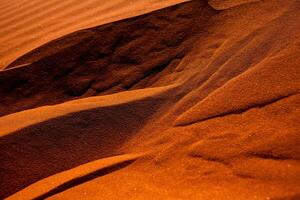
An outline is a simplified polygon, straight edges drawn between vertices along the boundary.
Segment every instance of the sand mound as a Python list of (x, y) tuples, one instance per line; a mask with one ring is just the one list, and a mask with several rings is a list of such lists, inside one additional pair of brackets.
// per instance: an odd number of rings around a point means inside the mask
[(8, 69), (0, 72), (0, 93), (2, 100), (0, 104), (0, 156), (1, 198), (18, 199), (22, 198), (51, 199), (202, 199), (235, 200), (264, 199), (277, 200), (298, 199), (300, 194), (300, 138), (299, 134), (300, 102), (300, 42), (296, 39), (300, 37), (300, 2), (296, 0), (271, 0), (252, 3), (248, 1), (212, 1), (208, 2), (195, 0), (141, 16), (73, 33), (49, 43), (16, 60)]

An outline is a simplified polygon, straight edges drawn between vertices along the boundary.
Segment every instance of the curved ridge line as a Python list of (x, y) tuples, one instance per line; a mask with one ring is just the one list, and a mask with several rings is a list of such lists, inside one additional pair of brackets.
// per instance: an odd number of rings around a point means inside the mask
[[(222, 117), (224, 117), (228, 115), (238, 114), (242, 114), (247, 111), (256, 108), (262, 108), (264, 107), (280, 101), (293, 96), (299, 95), (299, 92), (294, 92), (296, 93), (290, 93), (286, 95), (280, 96), (276, 98), (270, 99), (264, 102), (258, 103), (247, 106), (247, 107), (234, 110), (218, 114), (206, 117), (199, 120), (196, 120), (188, 122), (180, 122), (180, 120), (178, 118), (175, 122), (175, 125), (173, 126), (186, 126), (212, 119)], [(178, 120), (179, 122), (177, 122)]]
[(15, 200), (27, 198), (28, 199), (41, 200), (62, 192), (66, 190), (91, 180), (108, 174), (121, 169), (127, 166), (132, 163), (139, 158), (145, 155), (145, 153), (141, 153), (137, 154), (126, 154), (105, 158), (90, 162), (91, 163), (84, 164), (69, 170), (56, 174), (45, 179), (39, 181), (33, 184), (11, 196), (6, 199), (8, 200)]
[[(90, 97), (82, 99), (70, 101), (64, 103), (51, 106), (43, 106), (41, 107), (23, 111), (0, 117), (0, 137), (7, 135), (16, 131), (34, 124), (46, 121), (54, 118), (73, 113), (96, 108), (106, 107), (120, 105), (150, 98), (157, 98), (161, 95), (170, 90), (177, 88), (177, 84), (168, 86), (151, 88), (150, 88), (121, 92), (114, 94), (102, 96), (98, 96)], [(33, 116), (29, 118), (28, 116)]]

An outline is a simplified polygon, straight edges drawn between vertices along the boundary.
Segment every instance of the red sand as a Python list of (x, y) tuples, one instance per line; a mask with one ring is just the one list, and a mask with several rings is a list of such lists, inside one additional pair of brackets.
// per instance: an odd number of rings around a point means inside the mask
[(195, 0), (141, 16), (77, 32), (51, 42), (18, 59), (0, 74), (0, 143), (1, 163), (0, 167), (1, 187), (0, 198), (19, 199), (153, 199), (253, 200), (300, 200), (300, 60), (300, 2), (296, 0), (275, 0), (255, 1), (247, 0), (205, 1)]

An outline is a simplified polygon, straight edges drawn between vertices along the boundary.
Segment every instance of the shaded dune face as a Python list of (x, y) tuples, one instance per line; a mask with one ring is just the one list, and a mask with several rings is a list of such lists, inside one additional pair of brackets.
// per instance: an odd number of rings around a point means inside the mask
[[(1, 198), (18, 199), (26, 198), (79, 199), (151, 199), (234, 199), (238, 200), (261, 199), (298, 199), (300, 188), (300, 139), (299, 135), (300, 125), (300, 42), (300, 2), (296, 0), (279, 0), (257, 1), (248, 0), (204, 1), (195, 0), (141, 16), (73, 33), (49, 43), (16, 60), (7, 70), (0, 72), (0, 135), (0, 156)], [(105, 163), (111, 158), (115, 162), (107, 169), (99, 168), (98, 172), (90, 171), (83, 175), (76, 174), (87, 166), (99, 161)], [(116, 155), (122, 156), (114, 160)]]
[[(1, 196), (6, 197), (37, 181), (57, 173), (91, 161), (120, 154), (119, 147), (143, 126), (154, 112), (159, 108), (164, 99), (156, 98), (149, 98), (141, 101), (128, 103), (109, 107), (97, 108), (69, 114), (32, 125), (10, 134), (6, 136), (1, 137), (0, 141), (1, 161), (0, 172), (1, 180)], [(151, 112), (146, 108), (152, 107)], [(115, 115), (119, 115), (116, 119)]]
[[(205, 3), (200, 0), (187, 4), (170, 8), (140, 17), (90, 29), (77, 32), (52, 42), (22, 57), (9, 66), (26, 65), (12, 70), (7, 70), (0, 73), (0, 95), (3, 97), (0, 104), (0, 115), (3, 115), (43, 105), (59, 103), (80, 97), (85, 97), (122, 91), (130, 89), (138, 85), (141, 80), (155, 76), (170, 65), (174, 68), (192, 47), (193, 43), (214, 11)], [(146, 87), (152, 84), (148, 83), (140, 87)]]
[(113, 0), (109, 1), (95, 0), (78, 1), (76, 0), (67, 0), (63, 1), (57, 0), (36, 0), (32, 1), (24, 0), (12, 0), (8, 1), (2, 0), (0, 7), (0, 70), (4, 69), (12, 62), (19, 57), (40, 46), (50, 41), (75, 31), (123, 19), (140, 15), (169, 6), (183, 2), (183, 0), (155, 0), (151, 1), (145, 0)]

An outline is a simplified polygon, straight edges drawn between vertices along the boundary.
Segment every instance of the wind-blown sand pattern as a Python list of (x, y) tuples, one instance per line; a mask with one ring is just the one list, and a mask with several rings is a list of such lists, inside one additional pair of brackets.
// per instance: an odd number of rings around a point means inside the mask
[[(300, 200), (300, 57), (300, 0), (209, 0), (195, 0), (182, 3), (171, 1), (161, 4), (157, 1), (148, 1), (153, 9), (144, 8), (146, 1), (135, 1), (130, 4), (124, 2), (112, 7), (107, 13), (122, 13), (123, 20), (79, 30), (84, 26), (75, 26), (77, 31), (69, 34), (65, 30), (44, 45), (31, 43), (27, 45), (33, 50), (17, 59), (0, 72), (0, 189), (0, 199), (159, 199), (244, 200)], [(54, 0), (41, 4), (39, 0), (34, 0), (22, 7), (27, 11), (45, 6), (49, 9), (65, 5), (72, 1), (65, 1), (59, 5)], [(21, 5), (21, 1), (4, 1), (0, 8), (5, 11), (2, 16), (7, 15)], [(56, 16), (74, 8), (84, 9), (83, 2), (68, 9), (62, 8)], [(138, 7), (141, 12), (133, 12), (133, 19), (123, 13)], [(17, 34), (24, 35), (27, 30), (21, 28)], [(31, 19), (27, 15), (20, 23)], [(143, 14), (159, 8), (163, 9)], [(85, 23), (83, 19), (75, 23)], [(11, 32), (4, 37), (12, 37)]]

